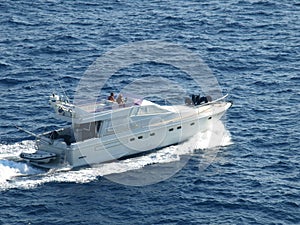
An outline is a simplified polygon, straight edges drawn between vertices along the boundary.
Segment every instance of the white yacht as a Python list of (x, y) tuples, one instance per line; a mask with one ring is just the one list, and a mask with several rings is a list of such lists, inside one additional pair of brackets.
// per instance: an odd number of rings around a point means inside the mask
[(185, 104), (172, 106), (162, 106), (149, 101), (130, 98), (118, 103), (107, 100), (95, 103), (82, 105), (74, 105), (64, 100), (56, 94), (50, 95), (50, 103), (59, 117), (72, 122), (71, 126), (34, 136), (36, 136), (37, 151), (33, 153), (21, 153), (20, 157), (28, 161), (33, 165), (45, 168), (57, 168), (67, 166), (72, 168), (107, 162), (148, 151), (184, 142), (200, 131), (204, 131), (217, 120), (220, 119), (227, 109), (231, 107), (232, 102), (223, 101), (227, 95), (219, 99), (213, 101), (210, 97), (203, 97), (195, 96), (185, 99)]

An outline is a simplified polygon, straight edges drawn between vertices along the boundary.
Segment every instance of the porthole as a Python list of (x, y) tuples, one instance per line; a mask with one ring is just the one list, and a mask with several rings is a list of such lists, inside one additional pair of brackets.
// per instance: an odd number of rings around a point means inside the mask
[(212, 117), (208, 117), (208, 120), (212, 119)]

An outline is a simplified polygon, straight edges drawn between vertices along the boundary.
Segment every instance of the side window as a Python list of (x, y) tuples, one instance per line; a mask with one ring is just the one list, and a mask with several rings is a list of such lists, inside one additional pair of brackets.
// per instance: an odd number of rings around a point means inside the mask
[(96, 121), (98, 122), (95, 122), (96, 129), (96, 133), (100, 133), (99, 132), (101, 125), (101, 121)]
[(100, 130), (100, 123), (99, 125), (97, 123), (93, 122), (90, 123), (79, 124), (75, 124), (74, 126), (75, 130), (74, 131), (75, 136), (77, 141), (82, 141), (93, 138), (97, 137), (97, 131), (98, 125), (99, 127)]

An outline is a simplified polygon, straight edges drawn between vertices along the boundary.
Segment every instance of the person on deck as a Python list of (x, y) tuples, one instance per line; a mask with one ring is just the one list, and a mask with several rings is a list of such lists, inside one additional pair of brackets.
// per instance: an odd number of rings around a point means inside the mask
[(109, 101), (113, 101), (114, 102), (115, 101), (114, 97), (114, 93), (111, 93), (109, 97), (108, 98)]
[(122, 94), (119, 94), (116, 100), (117, 103), (119, 104), (123, 104), (124, 102), (124, 100)]

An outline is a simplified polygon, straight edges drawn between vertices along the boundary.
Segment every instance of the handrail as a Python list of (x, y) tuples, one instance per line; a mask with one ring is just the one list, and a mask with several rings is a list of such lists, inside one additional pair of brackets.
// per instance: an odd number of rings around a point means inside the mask
[(226, 95), (222, 96), (222, 97), (217, 99), (210, 102), (204, 103), (205, 104), (196, 105), (196, 107), (208, 105), (213, 104), (220, 101), (224, 99), (228, 96), (228, 92)]

